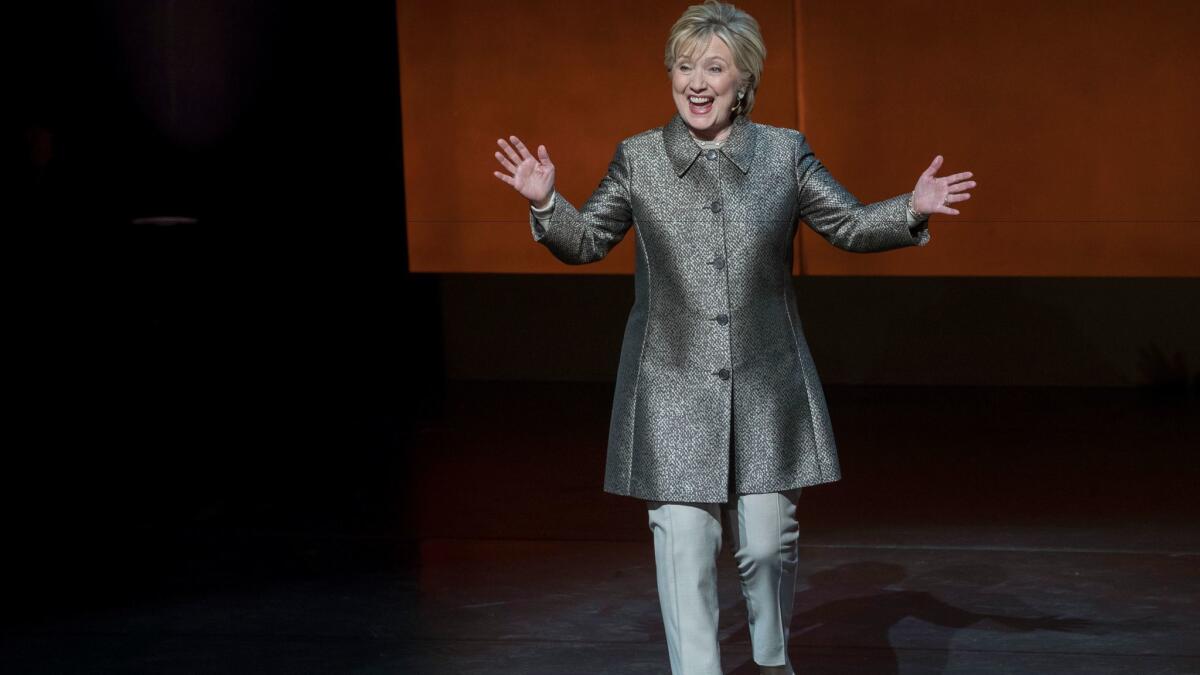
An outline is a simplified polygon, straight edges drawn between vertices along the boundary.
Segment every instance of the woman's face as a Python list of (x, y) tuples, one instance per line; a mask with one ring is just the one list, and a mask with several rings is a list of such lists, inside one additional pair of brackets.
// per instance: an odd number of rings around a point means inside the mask
[(737, 100), (737, 88), (739, 77), (730, 49), (720, 37), (713, 34), (704, 49), (695, 59), (685, 56), (678, 57), (671, 70), (673, 98), (681, 116), (697, 137), (711, 140), (719, 135), (729, 127), (733, 116), (731, 110)]

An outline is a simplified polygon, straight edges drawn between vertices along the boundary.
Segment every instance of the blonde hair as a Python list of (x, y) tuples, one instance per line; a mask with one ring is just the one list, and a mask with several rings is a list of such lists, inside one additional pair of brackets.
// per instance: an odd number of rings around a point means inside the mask
[(722, 39), (731, 50), (739, 76), (739, 91), (744, 91), (745, 95), (733, 108), (734, 117), (750, 113), (754, 106), (756, 90), (759, 86), (766, 50), (757, 21), (747, 13), (730, 4), (714, 0), (707, 0), (702, 4), (689, 6), (671, 28), (666, 44), (665, 63), (668, 73), (672, 72), (677, 57), (693, 54), (703, 49), (713, 34)]

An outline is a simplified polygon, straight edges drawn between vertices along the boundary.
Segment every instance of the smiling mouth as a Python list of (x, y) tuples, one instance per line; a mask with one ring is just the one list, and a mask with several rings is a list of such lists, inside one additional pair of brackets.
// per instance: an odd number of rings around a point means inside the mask
[(710, 97), (703, 97), (689, 96), (688, 100), (691, 113), (699, 115), (706, 114), (711, 111), (714, 98)]

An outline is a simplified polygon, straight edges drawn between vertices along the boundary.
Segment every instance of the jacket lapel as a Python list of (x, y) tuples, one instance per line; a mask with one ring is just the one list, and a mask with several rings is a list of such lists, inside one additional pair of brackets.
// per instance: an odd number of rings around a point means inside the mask
[[(678, 176), (683, 176), (702, 152), (701, 148), (696, 144), (680, 114), (676, 112), (662, 132), (667, 154)], [(746, 115), (739, 115), (734, 119), (730, 133), (720, 150), (730, 160), (744, 173), (748, 173), (755, 151), (755, 126)]]

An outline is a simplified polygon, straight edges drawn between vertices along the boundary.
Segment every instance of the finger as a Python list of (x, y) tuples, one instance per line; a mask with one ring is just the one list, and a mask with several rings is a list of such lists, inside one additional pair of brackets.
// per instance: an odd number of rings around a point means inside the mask
[(498, 171), (494, 171), (493, 174), (498, 178), (507, 184), (511, 186), (515, 187), (515, 183), (511, 177)]
[(510, 160), (515, 164), (519, 164), (522, 160), (516, 151), (510, 146), (506, 140), (502, 139), (498, 139), (498, 143)]
[(923, 172), (922, 176), (933, 176), (941, 165), (943, 161), (943, 157), (937, 154), (927, 169)]
[(947, 183), (956, 182), (970, 178), (974, 175), (968, 171), (944, 177), (939, 179)]
[(961, 193), (959, 194), (952, 194), (947, 196), (944, 201), (947, 202), (955, 202), (964, 201), (970, 198), (970, 193)]
[(513, 142), (523, 159), (534, 159), (532, 155), (521, 141), (515, 135), (509, 137), (509, 140)]
[(953, 192), (960, 191), (976, 187), (977, 183), (974, 181), (966, 181), (953, 184), (948, 186), (948, 189)]
[(542, 162), (546, 163), (550, 163), (550, 158), (547, 150), (544, 145), (539, 145), (538, 149), (539, 151), (539, 157)]
[(504, 155), (497, 151), (494, 155), (504, 168), (511, 174), (516, 174), (517, 170), (516, 166), (505, 157)]

